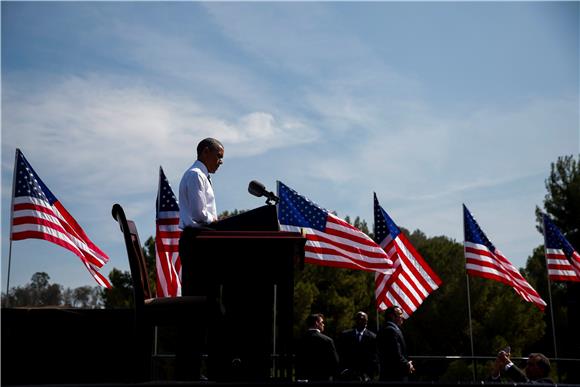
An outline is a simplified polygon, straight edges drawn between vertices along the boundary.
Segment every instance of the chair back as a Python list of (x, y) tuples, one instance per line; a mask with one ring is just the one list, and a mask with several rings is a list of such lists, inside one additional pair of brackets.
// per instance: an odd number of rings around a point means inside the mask
[(112, 208), (112, 216), (118, 223), (123, 234), (129, 262), (134, 292), (134, 300), (136, 309), (140, 309), (144, 307), (145, 300), (153, 297), (152, 296), (149, 285), (148, 272), (145, 257), (143, 253), (136, 226), (134, 222), (126, 218), (123, 208), (118, 204), (114, 204)]

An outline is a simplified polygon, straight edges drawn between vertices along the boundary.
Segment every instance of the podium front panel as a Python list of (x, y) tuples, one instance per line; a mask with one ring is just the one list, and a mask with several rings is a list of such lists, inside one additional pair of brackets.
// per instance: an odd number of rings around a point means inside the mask
[(209, 378), (215, 380), (267, 380), (274, 376), (291, 377), (291, 355), (294, 281), (294, 268), (303, 264), (305, 238), (297, 233), (274, 231), (200, 231), (195, 236), (182, 241), (188, 247), (181, 257), (182, 267), (182, 295), (206, 295), (212, 304), (207, 331), (207, 343)]

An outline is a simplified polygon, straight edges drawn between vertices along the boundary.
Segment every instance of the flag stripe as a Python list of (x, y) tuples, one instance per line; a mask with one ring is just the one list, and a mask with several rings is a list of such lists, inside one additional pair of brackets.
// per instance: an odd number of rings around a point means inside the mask
[(158, 193), (157, 198), (155, 249), (156, 253), (157, 291), (157, 297), (176, 297), (181, 296), (181, 263), (179, 255), (179, 239), (182, 231), (178, 228), (179, 220), (179, 207), (176, 198), (166, 177), (160, 166)]
[(580, 256), (577, 252), (567, 240), (562, 233), (545, 213), (543, 214), (546, 264), (547, 266), (549, 279), (555, 281), (563, 281), (580, 282)]
[(110, 288), (112, 284), (97, 271), (109, 260), (108, 256), (91, 241), (81, 227), (56, 198), (32, 168), (22, 153), (17, 149), (16, 153), (15, 178), (14, 194), (13, 199), (11, 233), (11, 240), (38, 239), (49, 241), (70, 251), (77, 255), (99, 285)]
[[(58, 202), (51, 206), (50, 203), (30, 197), (17, 197), (14, 201), (13, 226), (21, 226), (27, 224), (33, 224), (46, 226), (45, 230), (53, 229), (60, 233), (58, 236), (77, 248), (72, 251), (90, 261), (95, 263), (101, 267), (108, 261), (108, 257), (99, 249), (95, 250), (93, 242), (87, 244), (87, 238), (83, 231), (84, 236), (80, 235), (70, 225), (71, 220), (64, 221), (60, 215), (59, 208), (64, 211)], [(80, 227), (77, 223), (76, 227)]]
[(305, 254), (305, 262), (318, 265), (388, 273), (392, 272), (393, 268), (392, 262), (384, 251), (369, 237), (358, 229), (320, 207), (280, 182), (278, 182), (278, 195), (280, 199), (278, 206), (278, 217), (281, 231), (301, 232), (306, 237)]
[(393, 261), (396, 269), (392, 274), (375, 274), (375, 293), (377, 308), (382, 311), (391, 306), (399, 306), (402, 310), (405, 318), (411, 316), (432, 292), (438, 288), (441, 283), (440, 279), (433, 271), (394, 222), (379, 204), (375, 194), (374, 203), (375, 225), (375, 235), (380, 242), (379, 244)]
[(483, 232), (465, 205), (463, 206), (464, 222), (464, 253), (466, 261), (466, 271), (468, 275), (494, 280), (505, 284), (513, 288), (516, 293), (526, 301), (530, 302), (536, 305), (540, 310), (544, 310), (546, 304), (539, 295), (525, 279), (517, 269), (489, 240)]

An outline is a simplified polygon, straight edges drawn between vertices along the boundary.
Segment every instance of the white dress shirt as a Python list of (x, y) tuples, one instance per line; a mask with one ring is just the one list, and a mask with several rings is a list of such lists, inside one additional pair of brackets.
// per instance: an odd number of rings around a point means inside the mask
[(214, 192), (209, 179), (209, 173), (207, 168), (201, 161), (196, 160), (194, 164), (186, 170), (181, 180), (179, 188), (179, 209), (180, 219), (179, 228), (184, 229), (187, 227), (199, 228), (217, 220), (217, 212)]

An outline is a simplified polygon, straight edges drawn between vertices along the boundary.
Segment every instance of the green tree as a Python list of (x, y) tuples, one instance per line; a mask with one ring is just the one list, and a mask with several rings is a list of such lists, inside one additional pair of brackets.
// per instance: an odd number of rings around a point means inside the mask
[(29, 306), (57, 306), (62, 304), (63, 297), (62, 294), (62, 286), (58, 284), (50, 284), (50, 276), (44, 272), (36, 272), (31, 278), (31, 282), (22, 287), (13, 287), (5, 297), (4, 305), (8, 304), (10, 307)]
[[(556, 342), (559, 357), (568, 357), (577, 358), (580, 351), (580, 335), (577, 328), (580, 324), (580, 284), (572, 282), (548, 282), (546, 264), (544, 253), (544, 246), (539, 246), (528, 259), (525, 272), (536, 281), (538, 291), (543, 295), (551, 295), (551, 302), (544, 315), (544, 319), (549, 328), (536, 349), (550, 355), (554, 356), (553, 332), (550, 314), (553, 310), (555, 324)], [(551, 164), (551, 172), (545, 183), (547, 192), (543, 202), (543, 210), (536, 206), (537, 226), (539, 232), (543, 233), (542, 212), (548, 214), (576, 250), (580, 249), (580, 154), (577, 160), (571, 155), (558, 158), (556, 162)], [(563, 381), (580, 382), (580, 369), (563, 362), (559, 368)]]
[[(543, 202), (544, 210), (551, 218), (559, 229), (563, 232), (570, 243), (577, 248), (580, 244), (580, 155), (577, 161), (572, 155), (557, 158), (556, 162), (551, 164), (551, 170), (550, 175), (545, 183), (547, 191)], [(542, 232), (541, 208), (536, 207), (536, 212), (538, 220), (538, 230)]]
[(146, 241), (144, 245), (143, 250), (146, 262), (148, 273), (149, 284), (152, 295), (154, 298), (156, 295), (156, 285), (157, 287), (156, 278), (157, 278), (156, 269), (155, 241), (154, 237), (150, 236)]
[(109, 279), (113, 288), (107, 289), (103, 289), (101, 292), (101, 296), (103, 300), (105, 308), (131, 308), (134, 306), (133, 289), (130, 272), (123, 272), (115, 268), (113, 268), (109, 274)]

